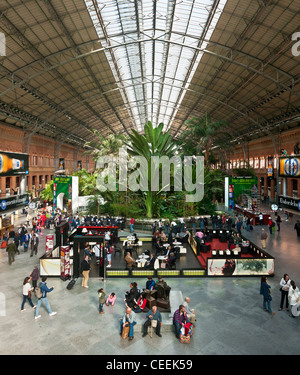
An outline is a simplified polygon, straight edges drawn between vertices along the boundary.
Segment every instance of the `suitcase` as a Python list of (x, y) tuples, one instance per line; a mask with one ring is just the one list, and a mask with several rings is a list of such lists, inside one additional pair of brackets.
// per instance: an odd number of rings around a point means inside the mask
[(66, 288), (69, 290), (71, 290), (75, 284), (76, 283), (76, 279), (73, 278), (68, 284)]

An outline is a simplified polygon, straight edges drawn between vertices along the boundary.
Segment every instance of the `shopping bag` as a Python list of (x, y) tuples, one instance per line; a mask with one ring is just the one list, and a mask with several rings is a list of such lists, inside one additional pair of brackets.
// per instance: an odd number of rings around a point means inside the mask
[(7, 247), (7, 241), (2, 241), (1, 246), (2, 250), (3, 249)]
[(126, 323), (124, 328), (123, 326), (122, 334), (122, 338), (125, 339), (129, 336), (129, 323)]

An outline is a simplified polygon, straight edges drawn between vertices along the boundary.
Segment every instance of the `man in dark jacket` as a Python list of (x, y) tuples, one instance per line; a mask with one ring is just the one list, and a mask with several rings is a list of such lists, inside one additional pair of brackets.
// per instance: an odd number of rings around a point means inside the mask
[(15, 260), (16, 246), (16, 245), (13, 238), (9, 238), (7, 248), (6, 246), (6, 250), (8, 253), (8, 262), (10, 266)]
[(37, 235), (34, 233), (33, 233), (30, 240), (31, 249), (31, 253), (30, 255), (32, 258), (33, 254), (34, 252), (36, 256), (37, 254), (39, 242), (39, 239)]

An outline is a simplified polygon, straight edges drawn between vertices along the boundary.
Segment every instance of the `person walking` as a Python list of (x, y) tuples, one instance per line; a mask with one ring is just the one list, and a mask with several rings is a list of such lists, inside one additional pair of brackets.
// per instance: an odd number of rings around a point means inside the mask
[(160, 312), (157, 308), (157, 306), (153, 306), (151, 310), (149, 310), (146, 316), (146, 320), (143, 326), (143, 333), (142, 337), (144, 337), (147, 335), (148, 331), (148, 327), (150, 326), (155, 328), (155, 333), (156, 331), (157, 336), (162, 337), (160, 331), (161, 331), (162, 321), (162, 317)]
[(277, 215), (276, 221), (277, 225), (277, 231), (280, 231), (280, 224), (282, 221), (280, 215)]
[(31, 293), (33, 290), (33, 288), (30, 283), (31, 277), (25, 277), (24, 281), (23, 282), (23, 300), (21, 306), (21, 311), (25, 311), (26, 310), (24, 307), (26, 300), (28, 300), (28, 302), (32, 308), (36, 308), (36, 305), (33, 305), (31, 297)]
[(297, 236), (298, 237), (300, 237), (300, 221), (298, 220), (297, 220), (294, 226), (294, 230), (296, 230)]
[(99, 314), (104, 314), (103, 307), (103, 306), (106, 301), (105, 297), (106, 295), (106, 294), (103, 289), (104, 288), (100, 288), (98, 291), (99, 305)]
[(271, 287), (267, 282), (267, 277), (263, 276), (261, 279), (260, 294), (263, 295), (263, 307), (264, 311), (268, 312), (272, 315), (276, 315), (274, 314), (276, 313), (272, 312), (271, 305), (271, 299), (272, 301), (271, 293), (270, 291)]
[(293, 313), (293, 308), (300, 303), (300, 293), (299, 289), (296, 285), (294, 280), (291, 280), (289, 289), (288, 296), (290, 308), (290, 316), (294, 318), (295, 318), (295, 315)]
[(266, 247), (266, 240), (268, 237), (268, 235), (264, 229), (263, 228), (261, 232), (261, 236), (262, 248), (265, 249)]
[(55, 287), (55, 286), (48, 288), (47, 283), (46, 284), (47, 277), (43, 276), (39, 286), (41, 289), (42, 296), (41, 297), (38, 301), (35, 312), (35, 319), (38, 319), (42, 316), (40, 315), (39, 314), (39, 309), (42, 303), (44, 304), (46, 308), (49, 315), (49, 316), (53, 316), (57, 314), (57, 312), (53, 312), (50, 306), (49, 302), (47, 298), (47, 293), (49, 293), (53, 291)]
[(89, 257), (90, 256), (86, 255), (85, 256), (82, 262), (81, 263), (81, 271), (83, 276), (82, 283), (82, 287), (88, 288), (88, 284), (90, 269), (90, 265), (88, 261)]
[(39, 239), (36, 233), (33, 233), (31, 238), (30, 240), (31, 252), (30, 257), (34, 256), (33, 255), (33, 252), (36, 256), (37, 255), (38, 249)]
[(37, 285), (37, 282), (39, 278), (40, 274), (39, 275), (39, 270), (37, 265), (35, 265), (32, 272), (31, 272), (30, 276), (32, 280), (33, 290), (34, 291)]
[(134, 227), (135, 219), (132, 217), (130, 221), (130, 233), (133, 233), (134, 231)]
[(8, 254), (8, 262), (10, 266), (15, 260), (16, 249), (16, 245), (13, 238), (9, 238), (7, 244), (6, 250)]

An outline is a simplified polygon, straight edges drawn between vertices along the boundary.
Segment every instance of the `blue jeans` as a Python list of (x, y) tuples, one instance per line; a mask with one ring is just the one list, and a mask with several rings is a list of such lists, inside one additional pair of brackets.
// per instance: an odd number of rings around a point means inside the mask
[(35, 307), (34, 306), (32, 302), (31, 297), (30, 299), (27, 295), (23, 295), (23, 300), (21, 306), (21, 310), (25, 309), (24, 308), (25, 303), (28, 298), (28, 301), (31, 307)]
[(43, 297), (45, 298), (40, 298), (38, 301), (37, 306), (35, 311), (35, 315), (36, 317), (40, 314), (38, 314), (40, 306), (41, 306), (42, 302), (43, 302), (49, 314), (53, 313), (52, 312), (50, 305), (47, 299), (47, 297)]
[[(133, 323), (130, 323), (129, 332), (129, 337), (133, 337), (134, 335), (134, 325), (136, 324), (135, 320)], [(123, 320), (121, 320), (120, 323), (120, 334), (122, 334), (123, 328)]]
[[(263, 298), (263, 308), (264, 310), (268, 310), (268, 312), (271, 313), (272, 313), (271, 307), (271, 303), (270, 300), (265, 300), (267, 299)], [(268, 305), (268, 309), (267, 308), (266, 304)]]
[(177, 338), (181, 337), (180, 336), (180, 331), (182, 327), (182, 326), (181, 324), (177, 322), (173, 322), (173, 324), (175, 328), (175, 333)]
[(133, 229), (133, 224), (130, 224), (130, 232), (131, 234), (134, 230)]
[(103, 307), (104, 303), (99, 303), (99, 312), (102, 312), (103, 311)]

